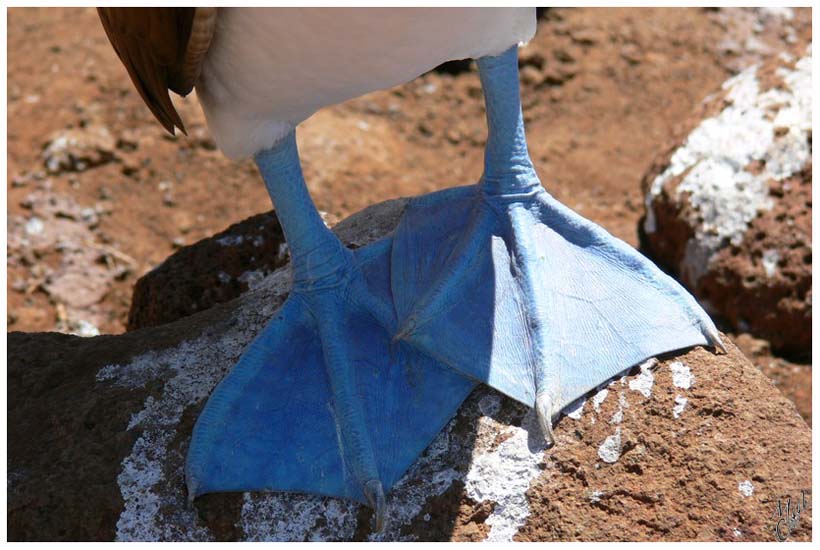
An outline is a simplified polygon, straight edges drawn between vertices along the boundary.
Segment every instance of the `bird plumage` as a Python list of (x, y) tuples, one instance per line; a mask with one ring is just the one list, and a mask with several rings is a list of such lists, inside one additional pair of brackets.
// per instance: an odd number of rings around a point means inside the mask
[(535, 33), (535, 8), (391, 8), (369, 9), (343, 8), (283, 8), (274, 10), (257, 8), (220, 8), (214, 40), (205, 59), (197, 93), (216, 143), (227, 156), (237, 159), (247, 157), (274, 145), (297, 125), (318, 110), (373, 91), (402, 84), (446, 61), (498, 54), (516, 43), (528, 41)]
[(173, 133), (175, 125), (184, 132), (184, 125), (169, 96), (169, 90), (184, 96), (191, 92), (200, 73), (203, 59), (210, 43), (216, 19), (216, 8), (126, 8), (102, 7), (97, 9), (106, 34), (145, 103), (167, 131)]
[(512, 44), (526, 42), (535, 34), (534, 8), (393, 8), (371, 9), (341, 8), (284, 8), (280, 9), (234, 8), (98, 8), (105, 30), (145, 102), (166, 129), (185, 128), (169, 97), (168, 90), (184, 95), (195, 85), (212, 134), (222, 151), (231, 158), (244, 158), (273, 145), (318, 109), (379, 89), (401, 84), (446, 61), (498, 54)]

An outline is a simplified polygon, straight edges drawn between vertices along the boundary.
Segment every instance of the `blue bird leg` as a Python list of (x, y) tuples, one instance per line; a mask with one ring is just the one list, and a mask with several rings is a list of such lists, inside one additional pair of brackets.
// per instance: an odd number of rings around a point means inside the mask
[(355, 250), (348, 250), (324, 224), (312, 202), (302, 174), (294, 132), (285, 139), (255, 158), (273, 202), (292, 254), (293, 291), (210, 396), (194, 427), (185, 467), (190, 499), (205, 493), (254, 490), (296, 492), (351, 499), (374, 507), (377, 531), (382, 529), (386, 515), (385, 491), (389, 491), (454, 414), (475, 385), (475, 381), (392, 339), (397, 326), (390, 276), (392, 241), (390, 236)]
[(303, 175), (294, 130), (279, 143), (270, 149), (259, 152), (255, 159), (283, 229), (290, 252), (294, 281), (294, 288), (302, 290), (338, 283), (338, 278), (351, 264), (351, 254), (324, 223), (308, 192)]
[(381, 303), (361, 285), (350, 285), (351, 278), (357, 278), (352, 254), (324, 223), (309, 194), (303, 175), (294, 130), (277, 145), (256, 155), (255, 159), (275, 208), (290, 250), (293, 273), (293, 292), (305, 302), (317, 321), (325, 359), (341, 446), (345, 453), (346, 464), (360, 484), (369, 502), (377, 511), (377, 522), (383, 521), (384, 493), (365, 421), (363, 406), (357, 394), (353, 359), (350, 354), (343, 319), (348, 306), (348, 285), (361, 290), (367, 306), (375, 306), (373, 314), (381, 317), (380, 321), (390, 326), (391, 322), (387, 304)]
[(355, 250), (348, 250), (324, 224), (312, 202), (302, 174), (294, 132), (255, 159), (274, 203), (291, 252), (293, 287), (287, 299), (244, 352), (238, 363), (213, 392), (194, 426), (185, 469), (190, 499), (205, 493), (254, 490), (296, 492), (351, 499), (374, 507), (377, 530), (385, 524), (386, 494), (455, 413), (475, 385), (475, 381), (392, 339), (397, 326), (390, 279), (392, 240), (390, 236)]
[(488, 136), (485, 148), (484, 170), (480, 184), (482, 190), (485, 194), (512, 198), (519, 195), (525, 195), (538, 190), (542, 187), (528, 152), (520, 98), (517, 52), (517, 47), (513, 47), (496, 57), (482, 57), (477, 60), (478, 70), (484, 93), (488, 128)]
[(488, 133), (482, 178), (477, 185), (446, 190), (416, 199), (408, 205), (394, 237), (392, 260), (394, 301), (400, 325), (396, 337), (466, 376), (479, 380), (535, 408), (546, 443), (553, 443), (552, 422), (564, 407), (615, 375), (654, 355), (697, 345), (723, 346), (713, 323), (688, 292), (630, 246), (556, 201), (542, 186), (528, 153), (519, 91), (517, 46), (497, 56), (477, 59), (486, 105)]
[[(511, 226), (511, 248), (519, 261), (515, 263), (520, 274), (519, 279), (529, 317), (529, 341), (534, 355), (544, 362), (550, 352), (541, 320), (549, 314), (547, 296), (536, 289), (534, 283), (537, 279), (531, 271), (538, 265), (532, 256), (538, 248), (528, 228), (532, 218), (528, 209), (532, 199), (543, 189), (528, 152), (520, 98), (517, 46), (496, 57), (480, 58), (477, 63), (485, 99), (488, 128), (488, 136), (485, 152), (484, 172), (479, 185), (488, 202), (508, 216)], [(552, 418), (557, 412), (549, 388), (551, 382), (553, 386), (561, 383), (545, 369), (534, 369), (535, 406), (539, 423), (548, 445), (553, 445)]]

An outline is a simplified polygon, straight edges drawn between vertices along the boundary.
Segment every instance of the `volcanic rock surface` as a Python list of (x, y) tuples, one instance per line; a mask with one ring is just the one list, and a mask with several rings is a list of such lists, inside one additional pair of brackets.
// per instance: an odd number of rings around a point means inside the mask
[[(773, 540), (778, 500), (811, 498), (811, 432), (792, 405), (730, 342), (727, 356), (700, 349), (647, 362), (614, 379), (566, 409), (556, 428), (556, 447), (545, 450), (532, 411), (485, 387), (479, 387), (388, 496), (387, 524), (383, 533), (372, 533), (370, 510), (346, 501), (300, 495), (250, 493), (206, 495), (188, 504), (182, 469), (193, 424), (208, 395), (285, 298), (289, 287), (289, 269), (283, 266), (236, 299), (170, 323), (113, 336), (85, 338), (59, 334), (9, 334), (8, 535), (11, 540), (733, 540)], [(335, 230), (349, 246), (363, 246), (391, 232), (407, 203), (399, 200), (378, 204), (340, 223)], [(811, 508), (803, 511), (789, 540), (811, 540)]]
[[(94, 7), (9, 8), (8, 13), (8, 131), (7, 178), (9, 250), (7, 261), (7, 322), (10, 330), (118, 334), (128, 329), (134, 284), (183, 247), (210, 237), (232, 224), (270, 209), (270, 200), (253, 162), (235, 163), (220, 154), (210, 136), (195, 94), (174, 99), (188, 130), (188, 136), (168, 136), (146, 108), (105, 35)], [(791, 49), (798, 58), (812, 39), (811, 8), (580, 8), (542, 9), (535, 38), (520, 51), (523, 108), (532, 159), (546, 187), (555, 197), (635, 247), (645, 198), (638, 183), (673, 128), (689, 116), (706, 91), (718, 88), (727, 78), (777, 52)], [(298, 140), (309, 190), (318, 207), (340, 219), (380, 201), (477, 181), (481, 173), (486, 127), (482, 94), (474, 62), (456, 61), (390, 90), (381, 90), (320, 111), (299, 127)], [(784, 381), (781, 389), (807, 388), (796, 401), (805, 418), (810, 418), (810, 361), (806, 358), (785, 358), (767, 353), (749, 355), (758, 367)], [(210, 297), (227, 298), (246, 285), (234, 280), (221, 284), (217, 273), (175, 274), (172, 284), (213, 282), (223, 286)], [(80, 209), (95, 214), (87, 220), (50, 213), (29, 200), (32, 192), (63, 206), (69, 197)], [(208, 303), (197, 293), (189, 303), (171, 300), (167, 311), (188, 314)], [(64, 232), (72, 239), (42, 240), (27, 250), (32, 230), (47, 236)], [(77, 254), (82, 247), (74, 235), (96, 246), (99, 254)], [(80, 307), (72, 302), (77, 288), (87, 299)]]
[(251, 217), (211, 237), (182, 248), (138, 280), (135, 286), (128, 319), (128, 330), (163, 324), (209, 308), (216, 304), (228, 301), (255, 286), (267, 275), (287, 263), (287, 248), (281, 227), (274, 212), (269, 212)]
[(811, 117), (812, 90), (811, 45), (801, 58), (784, 53), (761, 65), (754, 66), (725, 82), (720, 91), (705, 100), (689, 127), (691, 131), (662, 154), (643, 178), (647, 212), (642, 226), (644, 241), (652, 255), (676, 274), (693, 291), (708, 310), (725, 318), (737, 330), (770, 340), (773, 351), (799, 356), (811, 353), (811, 210), (812, 140)]
[[(7, 261), (10, 266), (25, 267), (26, 277), (15, 277), (12, 287), (16, 292), (29, 295), (39, 290), (46, 294), (56, 305), (57, 330), (88, 336), (99, 335), (99, 326), (106, 324), (111, 318), (110, 310), (101, 304), (113, 286), (131, 273), (135, 266), (135, 260), (107, 242), (97, 229), (106, 207), (98, 204), (93, 207), (82, 207), (71, 196), (39, 189), (29, 193), (24, 200), (27, 216), (9, 215)], [(38, 308), (41, 314), (46, 315), (42, 308)]]
[(50, 174), (59, 174), (63, 172), (79, 172), (105, 164), (114, 160), (115, 156), (116, 141), (106, 126), (95, 125), (76, 129), (69, 129), (57, 132), (49, 138), (42, 153), (43, 164)]

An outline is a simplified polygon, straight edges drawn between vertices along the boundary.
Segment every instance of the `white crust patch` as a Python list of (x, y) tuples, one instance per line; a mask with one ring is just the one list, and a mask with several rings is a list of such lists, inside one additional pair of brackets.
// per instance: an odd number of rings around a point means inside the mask
[(615, 463), (619, 458), (621, 454), (621, 427), (616, 428), (615, 433), (607, 437), (598, 448), (598, 455), (605, 463)]
[[(680, 201), (685, 193), (693, 211), (690, 222), (696, 233), (687, 245), (680, 269), (685, 280), (694, 285), (707, 269), (711, 259), (718, 250), (728, 244), (739, 245), (750, 223), (759, 213), (772, 207), (767, 181), (773, 179), (779, 181), (791, 176), (803, 168), (810, 160), (811, 154), (808, 136), (811, 131), (812, 103), (811, 45), (806, 56), (800, 59), (793, 69), (779, 68), (778, 73), (785, 83), (784, 89), (761, 90), (757, 75), (759, 66), (750, 67), (723, 84), (728, 105), (716, 116), (703, 120), (672, 155), (666, 170), (655, 178), (646, 197), (646, 217), (644, 228), (647, 233), (656, 232), (657, 224), (652, 204), (667, 182), (677, 177), (684, 176), (674, 193)], [(752, 161), (761, 161), (764, 167), (758, 174), (747, 170)]]
[(694, 384), (695, 379), (689, 367), (684, 363), (680, 361), (675, 361), (669, 364), (672, 374), (672, 380), (675, 387), (683, 389), (690, 389)]
[(534, 410), (529, 410), (522, 423), (527, 428), (510, 426), (503, 431), (511, 435), (494, 451), (474, 457), (471, 467), (466, 477), (465, 491), (469, 497), (478, 502), (489, 500), (495, 503), (494, 509), (485, 522), (491, 529), (485, 541), (498, 542), (512, 541), (514, 536), (525, 523), (530, 514), (529, 504), (526, 495), (530, 485), (542, 472), (540, 465), (544, 456), (545, 445), (540, 437), (534, 449), (529, 433), (540, 433)]

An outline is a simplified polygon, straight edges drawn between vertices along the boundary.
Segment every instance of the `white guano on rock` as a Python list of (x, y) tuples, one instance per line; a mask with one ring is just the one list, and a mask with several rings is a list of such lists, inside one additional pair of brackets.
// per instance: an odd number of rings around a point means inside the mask
[[(652, 204), (667, 182), (678, 177), (683, 178), (674, 192), (679, 201), (686, 195), (692, 208), (690, 223), (696, 233), (687, 244), (680, 269), (685, 281), (694, 285), (708, 269), (709, 261), (720, 248), (729, 244), (739, 245), (750, 223), (759, 213), (772, 207), (767, 180), (781, 181), (800, 171), (811, 158), (808, 135), (811, 131), (811, 45), (806, 54), (792, 68), (781, 67), (777, 73), (786, 85), (761, 91), (757, 66), (750, 67), (724, 83), (726, 107), (716, 116), (703, 120), (672, 155), (667, 168), (653, 180), (646, 198), (646, 217), (643, 228), (648, 234), (657, 231), (657, 222)], [(752, 161), (761, 161), (762, 170), (750, 170)]]

